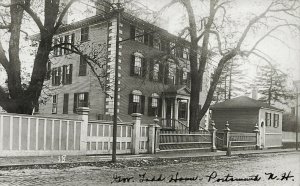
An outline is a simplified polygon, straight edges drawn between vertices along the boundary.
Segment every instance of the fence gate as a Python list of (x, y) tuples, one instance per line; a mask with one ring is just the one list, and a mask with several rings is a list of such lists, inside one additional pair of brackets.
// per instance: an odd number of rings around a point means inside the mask
[[(112, 152), (113, 131), (113, 127), (111, 122), (106, 122), (99, 123), (90, 121), (88, 125), (87, 136), (87, 154), (111, 154)], [(118, 154), (122, 154), (131, 153), (132, 139), (132, 124), (130, 123), (118, 123), (117, 130), (117, 146), (116, 146)]]

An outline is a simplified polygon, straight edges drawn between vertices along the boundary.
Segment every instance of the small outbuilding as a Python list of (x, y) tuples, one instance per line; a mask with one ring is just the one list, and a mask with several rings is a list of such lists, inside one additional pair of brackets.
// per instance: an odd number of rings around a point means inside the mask
[(211, 106), (210, 108), (212, 112), (212, 119), (215, 123), (218, 130), (223, 130), (227, 121), (232, 132), (251, 132), (255, 129), (255, 125), (258, 124), (260, 133), (260, 147), (263, 148), (282, 147), (282, 118), (283, 110), (274, 107), (262, 102), (245, 96), (241, 96), (236, 98), (224, 101)]

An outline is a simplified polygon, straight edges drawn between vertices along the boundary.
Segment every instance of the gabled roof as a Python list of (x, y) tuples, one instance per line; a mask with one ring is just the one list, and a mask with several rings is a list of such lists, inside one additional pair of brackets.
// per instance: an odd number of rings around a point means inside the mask
[(282, 110), (272, 106), (270, 106), (267, 104), (257, 100), (250, 98), (246, 96), (241, 96), (236, 98), (235, 98), (219, 103), (215, 104), (210, 107), (211, 110), (215, 110), (232, 109), (254, 109), (267, 108), (281, 111)]
[(185, 95), (190, 96), (190, 90), (187, 86), (183, 85), (173, 85), (175, 86), (171, 86), (164, 91), (164, 94), (167, 95), (171, 96), (180, 95)]

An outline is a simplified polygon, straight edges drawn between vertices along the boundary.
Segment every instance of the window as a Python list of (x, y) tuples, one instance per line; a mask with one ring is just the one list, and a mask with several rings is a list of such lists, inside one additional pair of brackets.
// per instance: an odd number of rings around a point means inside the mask
[(52, 98), (52, 114), (57, 114), (57, 107), (58, 99), (58, 95), (53, 95)]
[(176, 74), (176, 65), (173, 63), (169, 63), (168, 78), (168, 84), (175, 84), (176, 76), (175, 78)]
[(184, 68), (182, 71), (182, 84), (185, 85), (187, 84), (188, 74), (188, 73)]
[(161, 99), (160, 99), (158, 94), (157, 93), (153, 93), (148, 99), (148, 115), (151, 116), (161, 116)]
[(85, 28), (81, 28), (81, 42), (83, 42), (88, 41), (89, 37), (89, 27), (83, 27)]
[(265, 113), (265, 122), (266, 126), (271, 126), (271, 113)]
[(68, 65), (63, 66), (63, 72), (62, 83), (65, 84), (63, 85), (72, 84), (72, 64)]
[(291, 115), (294, 116), (296, 115), (296, 111), (295, 107), (291, 107)]
[(189, 49), (188, 48), (184, 48), (183, 51), (183, 58), (185, 59), (189, 59)]
[[(58, 56), (62, 55), (63, 54), (63, 50), (61, 45), (58, 49)], [(62, 44), (63, 43), (63, 39), (62, 35), (59, 39), (59, 44)]]
[(134, 74), (137, 75), (141, 75), (142, 71), (142, 58), (138, 57), (135, 57), (134, 68)]
[(63, 107), (63, 114), (68, 114), (68, 110), (69, 98), (69, 94), (64, 94)]
[[(58, 48), (56, 47), (54, 47), (53, 52), (55, 57), (56, 56), (58, 55)], [(58, 44), (58, 40), (56, 37), (53, 42), (53, 46), (55, 46)]]
[(141, 91), (137, 90), (133, 90), (131, 94), (129, 94), (129, 105), (128, 114), (137, 113), (139, 113), (144, 114), (144, 110), (145, 96), (142, 95)]
[(142, 42), (143, 44), (144, 40), (144, 38), (143, 34), (144, 36), (144, 31), (142, 29), (136, 28), (135, 31), (135, 41)]
[(136, 53), (132, 55), (131, 67), (130, 72), (131, 76), (140, 76), (145, 77), (147, 69), (147, 62), (144, 57), (140, 54), (138, 53)]
[(65, 38), (65, 42), (63, 43), (66, 43), (64, 47), (65, 48), (67, 49), (64, 49), (64, 53), (67, 54), (69, 54), (71, 49), (71, 45), (69, 44), (71, 40), (70, 38), (71, 36), (70, 35), (66, 35)]
[(57, 86), (60, 85), (61, 75), (61, 68), (59, 67), (55, 68), (53, 68), (52, 71), (52, 84), (53, 86)]
[(87, 74), (87, 63), (85, 58), (87, 57), (85, 56), (80, 56), (80, 60), (79, 71), (79, 76), (86, 76)]
[(153, 41), (153, 47), (159, 50), (161, 50), (161, 45), (160, 38), (156, 35), (155, 34)]
[(75, 33), (72, 33), (71, 38), (71, 49), (70, 53), (72, 53), (74, 49), (73, 45), (75, 45)]
[(77, 108), (82, 107), (88, 107), (88, 93), (86, 92), (82, 93), (75, 93), (74, 96), (74, 103), (73, 112), (76, 113)]
[(50, 59), (47, 63), (47, 67), (46, 78), (45, 77), (46, 80), (50, 80), (51, 76), (51, 62)]
[(279, 127), (279, 114), (274, 114), (274, 118), (273, 125), (275, 128)]
[(183, 48), (181, 47), (177, 47), (176, 50), (176, 56), (180, 58), (183, 58)]
[(170, 50), (172, 55), (175, 55), (176, 51), (175, 44), (176, 43), (170, 42)]
[(159, 79), (159, 64), (157, 63), (155, 63), (153, 69), (153, 80), (158, 81)]
[(178, 109), (178, 119), (185, 120), (187, 119), (187, 101), (189, 100), (181, 100), (183, 99), (179, 100)]

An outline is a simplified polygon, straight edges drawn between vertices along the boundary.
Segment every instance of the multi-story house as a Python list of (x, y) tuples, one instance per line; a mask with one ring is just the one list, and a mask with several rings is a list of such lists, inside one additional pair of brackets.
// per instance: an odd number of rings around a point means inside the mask
[[(120, 58), (118, 62), (119, 76), (118, 118), (122, 121), (132, 121), (131, 114), (137, 112), (143, 114), (142, 119), (142, 123), (152, 123), (154, 118), (157, 116), (168, 126), (174, 125), (180, 123), (184, 125), (188, 125), (189, 118), (190, 84), (190, 75), (188, 41), (179, 38), (169, 33), (165, 30), (131, 15), (127, 13), (122, 13), (120, 28), (120, 41), (119, 54)], [(61, 42), (71, 43), (79, 46), (86, 55), (94, 54), (91, 48), (104, 47), (104, 58), (99, 59), (101, 64), (107, 64), (101, 69), (96, 69), (96, 71), (105, 74), (106, 80), (102, 82), (106, 85), (101, 87), (94, 70), (87, 63), (87, 59), (83, 56), (60, 48), (53, 50), (53, 56), (50, 61), (48, 67), (49, 70), (45, 84), (53, 90), (48, 94), (52, 97), (44, 104), (40, 104), (39, 113), (66, 114), (71, 115), (76, 113), (76, 108), (83, 106), (90, 108), (89, 119), (102, 120), (109, 119), (113, 114), (113, 107), (114, 103), (113, 96), (114, 74), (116, 50), (116, 43), (117, 21), (116, 16), (112, 13), (102, 14), (107, 9), (97, 7), (103, 11), (98, 11), (95, 16), (70, 24), (61, 27), (54, 39), (54, 44)], [(203, 88), (201, 94), (200, 106), (205, 101), (206, 93), (209, 87), (211, 70), (209, 67), (204, 75)]]

